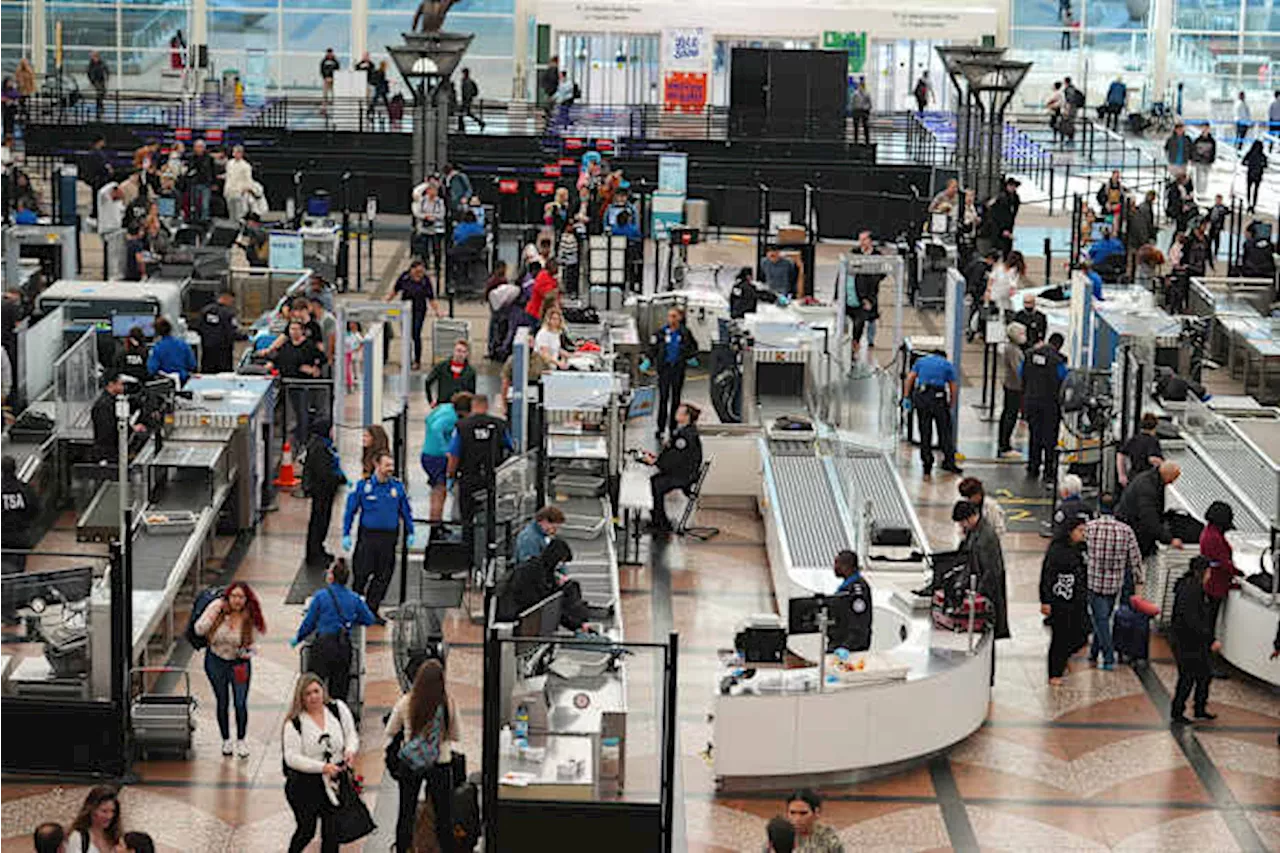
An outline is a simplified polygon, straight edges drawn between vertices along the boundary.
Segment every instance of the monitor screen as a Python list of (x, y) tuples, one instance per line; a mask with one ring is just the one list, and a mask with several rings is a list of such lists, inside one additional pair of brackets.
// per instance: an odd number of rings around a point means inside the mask
[(116, 338), (126, 338), (133, 327), (141, 327), (146, 337), (150, 338), (154, 336), (155, 315), (120, 314), (112, 314), (111, 329), (112, 336)]
[(628, 421), (649, 416), (655, 411), (657, 402), (657, 386), (639, 386), (634, 388), (627, 412)]
[(165, 218), (175, 218), (177, 214), (177, 204), (175, 198), (168, 196), (158, 196), (156, 200), (159, 216)]
[[(559, 626), (563, 592), (557, 591), (518, 614), (513, 635), (518, 638), (551, 637), (555, 635)], [(517, 643), (516, 654), (522, 655), (534, 650), (538, 644), (528, 643)]]
[(833, 628), (844, 612), (848, 610), (849, 595), (835, 595), (829, 596), (818, 595), (810, 597), (790, 599), (788, 603), (788, 634), (803, 634), (820, 633), (819, 624), (819, 614), (823, 607), (827, 609), (828, 629)]

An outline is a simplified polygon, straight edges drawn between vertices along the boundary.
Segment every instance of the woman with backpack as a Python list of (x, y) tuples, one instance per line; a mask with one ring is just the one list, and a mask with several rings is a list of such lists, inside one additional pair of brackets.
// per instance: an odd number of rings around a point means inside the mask
[(330, 698), (320, 677), (307, 672), (299, 679), (293, 700), (283, 728), (283, 762), (286, 779), (285, 795), (298, 823), (288, 846), (289, 853), (302, 853), (315, 835), (317, 818), (321, 822), (321, 853), (337, 853), (339, 846), (333, 821), (339, 801), (339, 777), (353, 760), (359, 749), (359, 737), (352, 714), (344, 702)]
[(265, 622), (259, 600), (247, 584), (238, 581), (228, 586), (221, 596), (208, 603), (195, 622), (193, 633), (207, 642), (204, 668), (216, 700), (216, 715), (223, 742), (222, 754), (229, 757), (232, 753), (229, 725), (229, 705), (234, 702), (237, 734), (236, 753), (242, 760), (250, 755), (245, 739), (247, 730), (247, 697), (251, 674), (251, 657), (254, 653), (256, 636), (265, 632)]
[(461, 741), (459, 713), (446, 689), (444, 668), (439, 660), (429, 659), (418, 668), (411, 690), (397, 701), (388, 719), (385, 731), (388, 740), (401, 739), (393, 774), (399, 783), (399, 809), (396, 828), (396, 850), (400, 853), (411, 853), (419, 792), (425, 780), (433, 808), (435, 829), (441, 853), (452, 853), (455, 849), (451, 814), (452, 782), (452, 745)]

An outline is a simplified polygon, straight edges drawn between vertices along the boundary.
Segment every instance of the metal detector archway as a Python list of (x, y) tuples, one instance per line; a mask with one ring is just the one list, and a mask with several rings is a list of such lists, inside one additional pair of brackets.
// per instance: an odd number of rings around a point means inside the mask
[(840, 257), (840, 273), (836, 285), (835, 303), (836, 307), (836, 340), (842, 340), (847, 320), (844, 309), (848, 288), (855, 286), (853, 277), (859, 274), (882, 274), (892, 277), (894, 284), (894, 326), (893, 351), (898, 351), (904, 338), (903, 325), (906, 279), (906, 266), (902, 255), (846, 253)]

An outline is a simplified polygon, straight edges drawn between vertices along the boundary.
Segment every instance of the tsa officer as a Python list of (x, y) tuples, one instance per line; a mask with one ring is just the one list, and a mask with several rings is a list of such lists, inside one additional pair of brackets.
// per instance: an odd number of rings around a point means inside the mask
[(664, 430), (674, 433), (677, 425), (676, 411), (679, 406), (688, 363), (697, 357), (699, 349), (696, 341), (686, 325), (683, 311), (674, 307), (668, 310), (667, 324), (652, 335), (649, 344), (649, 357), (657, 372), (659, 391), (656, 435), (660, 440)]
[(958, 375), (954, 366), (941, 354), (934, 353), (923, 357), (916, 362), (908, 376), (904, 396), (904, 407), (916, 410), (920, 431), (920, 449), (924, 475), (930, 477), (934, 463), (933, 430), (936, 424), (939, 444), (944, 456), (943, 470), (956, 474), (963, 472), (955, 463), (955, 438), (951, 411), (958, 394)]
[(842, 581), (835, 594), (848, 597), (847, 611), (843, 611), (843, 617), (833, 620), (828, 632), (828, 652), (842, 647), (852, 652), (864, 651), (870, 648), (872, 632), (872, 605), (871, 588), (861, 574), (857, 554), (849, 550), (842, 550), (835, 557), (834, 572)]
[[(93, 430), (93, 443), (96, 459), (114, 462), (118, 459), (118, 442), (116, 408), (116, 400), (124, 393), (125, 383), (125, 376), (118, 374), (109, 379), (91, 409), (91, 422)], [(140, 423), (133, 426), (134, 432), (141, 432), (145, 429)]]
[[(17, 464), (14, 456), (3, 455), (0, 483), (0, 503), (2, 507), (6, 546), (18, 549), (27, 549), (36, 545), (35, 524), (41, 513), (41, 505), (39, 497), (33, 489), (17, 475)], [(4, 555), (2, 566), (4, 575), (24, 571), (26, 554)]]
[(239, 334), (234, 307), (235, 297), (233, 291), (225, 290), (220, 293), (215, 301), (208, 304), (201, 311), (196, 323), (196, 330), (201, 338), (201, 372), (206, 373), (218, 373), (233, 371), (234, 346)]
[(1064, 359), (1059, 351), (1063, 341), (1062, 335), (1055, 332), (1048, 340), (1040, 342), (1027, 353), (1020, 371), (1024, 389), (1024, 414), (1029, 427), (1029, 447), (1026, 471), (1029, 478), (1039, 477), (1042, 471), (1046, 478), (1052, 479), (1055, 461), (1054, 451), (1058, 437), (1059, 413), (1059, 389), (1068, 372)]
[(652, 525), (655, 533), (670, 532), (671, 524), (664, 507), (665, 495), (674, 490), (685, 490), (695, 482), (702, 463), (702, 447), (696, 424), (701, 410), (692, 404), (684, 403), (676, 411), (676, 427), (659, 455), (646, 452), (644, 460), (658, 468), (658, 473), (651, 478), (651, 490), (653, 502)]
[(351, 528), (357, 513), (361, 515), (358, 538), (352, 559), (355, 579), (353, 591), (365, 595), (370, 609), (376, 614), (394, 573), (396, 547), (400, 521), (404, 523), (407, 534), (406, 547), (413, 548), (415, 540), (412, 511), (404, 484), (393, 476), (394, 463), (390, 454), (384, 451), (375, 456), (373, 474), (360, 482), (349, 494), (343, 520), (342, 548), (351, 550)]
[(509, 434), (506, 421), (488, 413), (488, 395), (478, 394), (472, 398), (470, 415), (458, 421), (447, 451), (447, 479), (459, 483), (457, 495), (458, 507), (469, 536), (475, 515), (479, 508), (479, 498), (485, 489), (493, 488), (496, 469), (505, 457), (506, 451), (514, 451), (514, 446)]

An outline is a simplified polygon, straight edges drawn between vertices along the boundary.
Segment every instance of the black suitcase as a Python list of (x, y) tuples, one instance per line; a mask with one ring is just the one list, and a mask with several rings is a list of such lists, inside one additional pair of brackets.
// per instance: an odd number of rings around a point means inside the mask
[(1148, 657), (1150, 630), (1150, 618), (1122, 603), (1115, 611), (1112, 630), (1113, 646), (1120, 661), (1145, 661)]
[(1178, 539), (1185, 543), (1198, 543), (1204, 526), (1201, 522), (1182, 510), (1172, 509), (1165, 512), (1164, 519), (1173, 538)]

